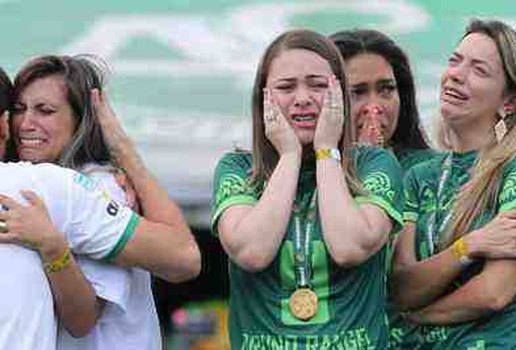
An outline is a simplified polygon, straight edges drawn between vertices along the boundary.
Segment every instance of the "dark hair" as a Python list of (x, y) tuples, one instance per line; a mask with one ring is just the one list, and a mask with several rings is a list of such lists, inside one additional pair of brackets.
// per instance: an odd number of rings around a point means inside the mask
[(0, 67), (0, 114), (7, 110), (10, 110), (12, 102), (13, 85), (9, 77), (4, 70)]
[[(9, 111), (11, 110), (13, 98), (13, 85), (9, 77), (5, 71), (0, 67), (0, 115), (2, 115), (6, 110)], [(11, 137), (5, 140), (5, 152), (3, 157), (0, 161), (6, 161), (15, 159), (15, 147)]]
[(407, 56), (399, 46), (390, 38), (384, 34), (375, 30), (361, 29), (355, 29), (335, 33), (329, 37), (339, 49), (345, 61), (357, 55), (365, 53), (370, 53), (380, 55), (391, 65), (396, 81), (400, 98), (400, 110), (398, 123), (390, 142), (396, 152), (403, 149), (421, 149), (429, 147), (421, 127), (419, 115), (416, 102), (416, 93), (414, 80), (409, 61)]
[(299, 29), (288, 31), (280, 35), (269, 45), (261, 59), (257, 70), (253, 89), (252, 104), (253, 132), (253, 180), (258, 183), (269, 178), (278, 161), (278, 154), (274, 147), (266, 137), (263, 119), (263, 91), (272, 61), (284, 51), (294, 49), (301, 49), (308, 50), (317, 54), (327, 61), (331, 68), (333, 73), (339, 81), (343, 92), (344, 120), (343, 130), (339, 146), (342, 156), (342, 164), (348, 184), (353, 194), (363, 190), (356, 176), (354, 164), (352, 160), (351, 151), (353, 140), (353, 130), (349, 113), (349, 99), (346, 87), (346, 80), (342, 58), (339, 51), (329, 39), (322, 35), (312, 31)]
[(73, 113), (74, 120), (76, 125), (71, 142), (62, 150), (59, 159), (51, 160), (63, 166), (75, 169), (79, 168), (90, 162), (101, 164), (111, 162), (112, 158), (103, 138), (102, 131), (95, 114), (91, 99), (91, 90), (95, 88), (101, 90), (104, 84), (106, 69), (106, 65), (97, 57), (90, 55), (64, 56), (49, 55), (35, 57), (23, 66), (14, 79), (13, 101), (17, 101), (23, 90), (36, 80), (54, 75), (62, 77), (66, 90), (66, 96)]

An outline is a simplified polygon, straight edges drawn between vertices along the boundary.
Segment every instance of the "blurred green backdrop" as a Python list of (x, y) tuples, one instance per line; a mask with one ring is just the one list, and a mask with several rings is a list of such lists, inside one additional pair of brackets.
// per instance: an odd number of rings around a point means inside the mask
[(29, 57), (45, 53), (92, 53), (103, 57), (111, 68), (109, 91), (114, 107), (138, 145), (147, 163), (174, 197), (179, 200), (188, 213), (190, 222), (197, 227), (206, 227), (208, 223), (211, 176), (215, 163), (223, 151), (235, 146), (248, 147), (250, 143), (250, 93), (256, 65), (264, 48), (275, 36), (288, 28), (307, 27), (325, 34), (352, 27), (367, 27), (380, 29), (393, 36), (408, 53), (412, 61), (418, 84), (418, 97), (425, 124), (429, 125), (436, 106), (439, 77), (448, 55), (459, 38), (465, 25), (471, 17), (503, 19), (516, 27), (516, 7), (514, 1), (347, 0), (331, 1), (245, 1), (241, 0), (205, 1), (172, 0), (152, 1), (103, 0), (73, 1), (0, 0), (0, 26), (3, 48), (0, 63), (12, 76)]

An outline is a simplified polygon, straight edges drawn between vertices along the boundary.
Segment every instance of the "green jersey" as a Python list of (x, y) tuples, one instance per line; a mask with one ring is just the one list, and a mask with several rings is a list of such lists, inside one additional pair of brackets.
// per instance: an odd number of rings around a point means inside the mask
[[(311, 288), (318, 295), (319, 305), (316, 315), (307, 321), (298, 320), (289, 310), (289, 298), (297, 287), (294, 268), (295, 234), (296, 229), (291, 216), (285, 236), (274, 260), (266, 269), (253, 273), (244, 270), (231, 261), (229, 266), (230, 282), (230, 321), (229, 326), (232, 349), (283, 349), (287, 350), (346, 349), (385, 349), (388, 339), (388, 326), (385, 313), (386, 285), (385, 267), (386, 247), (382, 249), (361, 265), (347, 269), (337, 266), (330, 256), (323, 238), (319, 214), (314, 217), (310, 244)], [(403, 197), (400, 166), (390, 152), (379, 148), (358, 147), (352, 152), (358, 174), (368, 195), (354, 197), (357, 203), (371, 203), (383, 209), (393, 221), (393, 232), (402, 228), (401, 212), (403, 205)], [(250, 183), (252, 161), (250, 153), (228, 153), (219, 161), (214, 178), (214, 202), (212, 222), (213, 233), (217, 234), (217, 222), (224, 210), (233, 205), (254, 205), (260, 198), (263, 188)], [(302, 164), (295, 201), (301, 217), (307, 213), (316, 187), (315, 163)]]
[[(437, 157), (412, 168), (405, 177), (406, 202), (404, 216), (406, 221), (416, 222), (415, 252), (418, 260), (426, 259), (438, 252), (435, 248), (441, 238), (439, 232), (453, 205), (456, 193), (470, 179), (470, 171), (478, 154), (474, 151), (465, 153), (451, 153)], [(391, 332), (397, 332), (403, 349), (445, 349), (453, 350), (462, 349), (466, 350), (495, 349), (514, 349), (516, 342), (516, 305), (514, 300), (502, 311), (475, 321), (452, 326), (415, 326), (399, 322)], [(516, 209), (516, 160), (512, 159), (503, 170), (498, 194), (486, 207), (484, 213), (475, 219), (470, 231), (484, 225), (495, 217), (501, 211)], [(461, 286), (482, 270), (483, 264), (480, 260), (466, 268), (450, 287), (450, 291)], [(448, 176), (442, 175), (444, 166), (449, 168)], [(438, 199), (439, 182), (443, 182), (441, 193)], [(430, 231), (430, 220), (434, 221), (434, 229)], [(450, 157), (451, 164), (447, 164), (446, 157)]]
[(399, 151), (395, 154), (403, 170), (403, 172), (407, 172), (409, 169), (415, 165), (428, 160), (440, 154), (436, 150), (429, 148), (425, 149), (403, 149)]
[[(429, 148), (422, 149), (402, 149), (396, 152), (395, 155), (400, 164), (404, 174), (412, 167), (418, 164), (429, 160), (441, 154), (439, 151)], [(401, 318), (399, 314), (389, 302), (387, 308), (391, 328), (390, 332), (389, 349), (393, 350), (400, 349), (402, 329), (400, 326)], [(390, 271), (394, 249), (394, 243), (396, 238), (394, 234), (389, 242), (388, 257), (387, 256), (388, 274)]]

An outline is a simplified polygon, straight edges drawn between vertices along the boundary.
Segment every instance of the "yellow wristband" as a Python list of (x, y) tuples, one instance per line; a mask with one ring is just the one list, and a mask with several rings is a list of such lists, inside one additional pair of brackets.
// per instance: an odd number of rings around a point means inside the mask
[(465, 267), (471, 264), (474, 261), (467, 255), (469, 254), (469, 250), (465, 241), (462, 236), (460, 238), (455, 241), (452, 246), (452, 251), (453, 255), (457, 258), (462, 266)]
[(70, 265), (71, 261), (71, 252), (69, 248), (67, 248), (63, 254), (53, 261), (49, 263), (45, 263), (44, 265), (44, 269), (45, 273), (49, 273), (47, 274), (58, 272)]
[(340, 151), (336, 148), (330, 148), (328, 149), (319, 149), (315, 150), (315, 156), (316, 160), (328, 159), (329, 158), (334, 159), (339, 161), (341, 160), (341, 156)]

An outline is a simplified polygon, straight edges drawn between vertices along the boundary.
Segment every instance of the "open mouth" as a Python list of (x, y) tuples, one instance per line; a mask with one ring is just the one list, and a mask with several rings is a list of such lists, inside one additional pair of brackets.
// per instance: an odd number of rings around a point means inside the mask
[(467, 95), (458, 90), (454, 88), (448, 87), (444, 87), (443, 90), (443, 95), (454, 100), (465, 101), (469, 98)]
[(20, 146), (31, 147), (37, 147), (43, 144), (44, 140), (40, 138), (20, 138), (19, 140), (19, 144)]
[(296, 122), (315, 122), (317, 118), (316, 114), (293, 114), (292, 116), (292, 120)]

